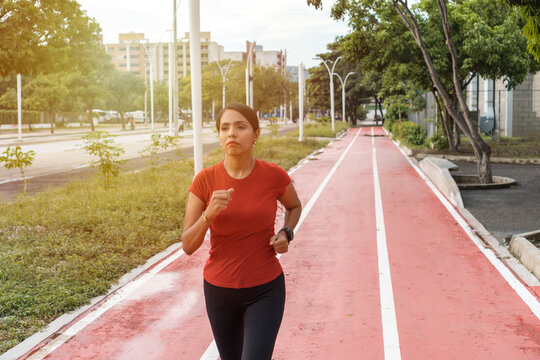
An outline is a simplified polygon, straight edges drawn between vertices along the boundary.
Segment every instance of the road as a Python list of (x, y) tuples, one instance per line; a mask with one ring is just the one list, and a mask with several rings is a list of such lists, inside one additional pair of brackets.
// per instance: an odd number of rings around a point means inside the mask
[[(474, 233), (462, 217), (388, 138), (373, 135), (382, 135), (382, 128), (357, 128), (293, 170), (291, 174), (303, 205), (303, 213), (289, 252), (280, 258), (286, 275), (287, 299), (284, 319), (273, 358), (277, 360), (304, 359), (416, 359), (535, 360), (540, 357), (540, 289), (525, 286)], [(64, 326), (22, 345), (16, 351), (30, 350), (19, 359), (146, 359), (214, 360), (218, 358), (205, 312), (202, 291), (202, 269), (209, 249), (207, 240), (193, 256), (187, 256), (179, 248)], [(15, 349), (0, 360), (15, 358)]]

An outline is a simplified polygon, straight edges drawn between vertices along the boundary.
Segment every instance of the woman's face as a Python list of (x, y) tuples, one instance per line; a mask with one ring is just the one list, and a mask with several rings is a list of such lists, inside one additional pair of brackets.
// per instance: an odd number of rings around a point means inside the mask
[(251, 150), (259, 135), (260, 131), (258, 128), (255, 132), (252, 126), (246, 118), (238, 112), (233, 110), (226, 110), (221, 117), (219, 131), (219, 137), (222, 149), (227, 155), (237, 155)]

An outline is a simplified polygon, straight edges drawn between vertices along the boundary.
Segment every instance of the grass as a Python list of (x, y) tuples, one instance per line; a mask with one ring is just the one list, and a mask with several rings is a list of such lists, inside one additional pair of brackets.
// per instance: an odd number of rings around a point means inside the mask
[[(93, 297), (107, 293), (113, 284), (123, 275), (179, 240), (183, 225), (184, 212), (188, 191), (193, 175), (193, 161), (189, 159), (134, 173), (121, 174), (117, 179), (117, 183), (109, 190), (104, 189), (102, 181), (96, 177), (83, 181), (73, 182), (60, 189), (50, 190), (25, 199), (22, 216), (18, 215), (19, 209), (16, 203), (0, 203), (0, 304), (0, 354), (6, 351), (45, 326), (60, 315), (88, 303)], [(289, 168), (310, 153), (326, 145), (325, 141), (307, 140), (301, 143), (290, 137), (259, 139), (255, 151), (258, 158)], [(218, 150), (205, 156), (204, 163), (207, 167), (221, 160), (223, 156)]]
[[(491, 149), (491, 157), (518, 158), (540, 158), (540, 132), (523, 137), (501, 137), (500, 140), (495, 140), (490, 137), (483, 137), (484, 139), (489, 145)], [(469, 140), (465, 137), (462, 137), (462, 142), (457, 152), (452, 152), (447, 149), (443, 150), (434, 150), (417, 148), (415, 152), (434, 154), (470, 155), (471, 156), (475, 156)]]
[[(325, 137), (332, 138), (336, 136), (340, 132), (348, 128), (349, 128), (349, 124), (341, 121), (335, 121), (335, 131), (332, 131), (330, 123), (305, 123), (303, 133), (304, 137)], [(299, 137), (299, 130), (295, 130), (288, 133), (288, 136), (295, 137)]]

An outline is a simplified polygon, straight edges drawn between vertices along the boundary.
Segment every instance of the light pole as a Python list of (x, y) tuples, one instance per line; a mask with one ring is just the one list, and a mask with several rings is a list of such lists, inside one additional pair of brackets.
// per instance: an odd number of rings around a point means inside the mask
[(218, 65), (222, 78), (222, 108), (225, 108), (226, 104), (226, 86), (227, 74), (230, 68), (232, 61), (231, 59), (228, 64), (224, 67), (222, 67), (218, 60), (217, 65)]
[(346, 75), (345, 80), (342, 80), (338, 73), (334, 73), (335, 77), (336, 75), (340, 81), (342, 85), (342, 113), (343, 121), (346, 121), (345, 108), (345, 85), (347, 80), (349, 76), (355, 74), (355, 72), (350, 72)]
[(201, 62), (200, 35), (200, 0), (190, 0), (189, 4), (190, 26), (190, 59), (191, 81), (192, 103), (192, 117), (194, 145), (193, 147), (194, 169), (196, 174), (202, 170), (203, 166), (202, 119), (202, 105)]
[[(157, 49), (157, 44), (156, 46), (153, 53), (149, 50), (143, 41), (146, 40), (148, 44), (148, 39), (140, 39), (140, 44), (142, 44), (148, 61), (149, 68), (150, 86), (151, 108), (151, 130), (154, 131), (154, 102), (153, 81), (154, 77), (153, 76), (153, 59), (152, 59), (154, 52), (155, 54), (155, 49)], [(145, 69), (145, 77), (146, 75), (146, 67)], [(128, 50), (129, 48), (129, 43), (128, 45)], [(146, 117), (146, 112), (145, 115)]]
[(251, 42), (249, 47), (246, 62), (245, 76), (246, 82), (246, 105), (253, 107), (253, 70), (252, 61), (253, 53), (255, 42)]
[(335, 125), (334, 104), (334, 87), (333, 76), (335, 67), (337, 63), (341, 58), (341, 56), (334, 61), (332, 67), (332, 71), (327, 64), (327, 62), (333, 63), (332, 62), (331, 60), (321, 60), (327, 69), (329, 74), (330, 80), (330, 91), (331, 111), (332, 131), (336, 130), (335, 129)]

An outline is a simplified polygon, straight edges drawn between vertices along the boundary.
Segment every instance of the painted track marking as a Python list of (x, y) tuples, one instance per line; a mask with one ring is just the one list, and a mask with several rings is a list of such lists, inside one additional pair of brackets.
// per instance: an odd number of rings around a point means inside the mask
[(401, 359), (399, 339), (391, 277), (385, 227), (382, 202), (375, 147), (373, 147), (372, 157), (375, 200), (377, 246), (379, 277), (380, 300), (382, 321), (383, 338), (385, 359), (391, 360), (395, 359), (397, 360)]
[[(320, 196), (330, 180), (345, 157), (354, 143), (357, 139), (361, 131), (357, 131), (356, 135), (335, 164), (325, 178), (321, 183), (305, 207), (303, 207), (302, 213), (300, 218), (294, 230), (295, 234), (296, 233), (311, 210), (317, 200)], [(201, 360), (216, 360), (220, 354), (212, 352), (212, 348), (217, 348), (214, 339), (200, 359)], [(282, 254), (278, 254), (277, 257), (280, 258)]]
[(423, 173), (420, 169), (403, 151), (394, 141), (394, 144), (400, 151), (409, 163), (426, 183), (448, 211), (458, 223), (468, 236), (512, 288), (531, 310), (538, 319), (540, 319), (540, 303), (535, 297), (515, 276), (497, 257), (491, 248), (487, 248), (479, 237), (473, 233), (470, 226), (458, 212), (440, 192), (436, 187)]

